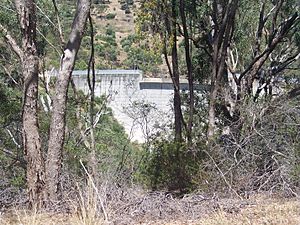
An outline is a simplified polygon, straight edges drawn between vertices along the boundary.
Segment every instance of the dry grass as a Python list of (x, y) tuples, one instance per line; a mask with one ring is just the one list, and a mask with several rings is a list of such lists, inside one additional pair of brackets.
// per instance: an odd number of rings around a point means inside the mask
[[(243, 201), (231, 201), (228, 199), (222, 199), (212, 206), (209, 200), (202, 202), (204, 209), (201, 211), (205, 213), (196, 219), (173, 215), (173, 219), (169, 218), (154, 218), (148, 217), (138, 218), (135, 220), (128, 220), (130, 222), (125, 224), (141, 224), (158, 225), (162, 224), (167, 225), (182, 225), (186, 224), (193, 225), (262, 225), (300, 225), (300, 206), (299, 199), (277, 199), (258, 196), (249, 200), (247, 204)], [(37, 213), (36, 212), (20, 211), (15, 210), (0, 215), (0, 224), (7, 225), (13, 224), (20, 225), (70, 225), (96, 225), (105, 224), (102, 217), (97, 217), (94, 211), (90, 209), (91, 215), (89, 215), (89, 211), (84, 211), (84, 217), (80, 210), (71, 214)], [(110, 222), (113, 224), (118, 224), (114, 221), (127, 220), (128, 214), (124, 214), (122, 218), (110, 218)]]
[(100, 225), (104, 224), (103, 220), (100, 218), (96, 218), (92, 216), (90, 217), (81, 217), (83, 216), (76, 213), (72, 214), (66, 214), (38, 213), (22, 211), (16, 211), (7, 214), (0, 217), (0, 224), (3, 225)]
[(266, 201), (258, 200), (257, 205), (250, 206), (240, 210), (240, 212), (226, 212), (226, 210), (220, 210), (208, 216), (204, 219), (194, 224), (205, 225), (233, 225), (231, 224), (240, 225), (289, 225), (300, 225), (300, 205), (298, 200), (265, 200)]

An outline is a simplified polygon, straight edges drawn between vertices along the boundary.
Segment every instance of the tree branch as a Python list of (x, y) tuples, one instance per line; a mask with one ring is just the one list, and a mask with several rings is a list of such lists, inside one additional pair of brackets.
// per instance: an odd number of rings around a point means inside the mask
[(8, 150), (4, 148), (1, 148), (0, 150), (7, 155), (12, 159), (16, 161), (20, 162), (20, 167), (23, 167), (21, 168), (26, 169), (26, 166), (27, 162), (23, 159), (14, 154), (13, 152)]
[(18, 56), (22, 61), (24, 57), (24, 54), (21, 48), (17, 43), (17, 42), (11, 35), (5, 27), (1, 24), (0, 25), (0, 32), (1, 30), (4, 34), (4, 37), (6, 41), (6, 43), (10, 45), (10, 46), (13, 50)]
[(290, 91), (287, 96), (289, 100), (290, 99), (294, 98), (300, 95), (300, 86), (299, 86), (295, 88)]
[(241, 81), (244, 76), (249, 72), (255, 68), (255, 72), (254, 70), (253, 73), (254, 75), (261, 67), (267, 58), (270, 54), (276, 47), (284, 37), (290, 30), (293, 26), (294, 24), (299, 22), (299, 18), (298, 13), (295, 13), (295, 14), (285, 21), (284, 22), (280, 27), (281, 27), (280, 31), (277, 33), (276, 37), (269, 37), (272, 38), (271, 43), (261, 54), (256, 57), (255, 58), (251, 63), (241, 74), (239, 78), (239, 81)]

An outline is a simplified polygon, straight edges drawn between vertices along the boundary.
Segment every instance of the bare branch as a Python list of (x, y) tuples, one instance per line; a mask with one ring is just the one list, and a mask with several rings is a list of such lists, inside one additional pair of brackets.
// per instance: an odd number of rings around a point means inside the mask
[(65, 42), (62, 30), (61, 25), (59, 14), (56, 2), (57, 1), (53, 0), (52, 1), (54, 7), (57, 20), (58, 25), (58, 29), (61, 43), (62, 50), (63, 49)]
[(263, 3), (261, 7), (259, 19), (258, 30), (257, 28), (256, 39), (254, 54), (254, 56), (255, 58), (260, 51), (260, 45), (261, 41), (262, 33), (266, 20), (264, 17), (265, 5), (265, 3)]
[(20, 84), (16, 81), (8, 70), (5, 66), (1, 65), (1, 66), (4, 70), (5, 72), (10, 78), (13, 82), (15, 84), (18, 86), (20, 86)]
[(255, 58), (251, 63), (241, 74), (239, 78), (240, 82), (244, 76), (248, 73), (251, 72), (252, 74), (256, 74), (257, 72), (262, 66), (272, 51), (274, 50), (284, 37), (290, 30), (293, 26), (294, 24), (299, 23), (299, 18), (298, 13), (296, 13), (288, 19), (284, 21), (284, 22), (281, 27), (280, 25), (280, 30), (275, 37), (271, 37), (272, 39), (271, 43), (261, 54), (256, 57)]
[(6, 130), (9, 135), (16, 146), (17, 148), (21, 148), (21, 146), (16, 140), (11, 131), (7, 128), (6, 129)]
[(99, 199), (101, 208), (104, 215), (105, 222), (106, 221), (108, 221), (108, 216), (106, 210), (104, 206), (104, 203), (99, 193), (98, 189), (95, 184), (93, 178), (89, 172), (88, 172), (86, 168), (82, 162), (81, 158), (80, 160), (80, 163), (81, 165), (88, 177), (90, 182), (91, 182), (92, 186), (95, 191), (98, 198)]
[(7, 155), (12, 159), (20, 162), (20, 167), (24, 168), (25, 170), (26, 168), (26, 164), (27, 164), (25, 160), (19, 157), (11, 151), (4, 148), (0, 148), (1, 151)]
[(57, 52), (60, 57), (61, 53), (48, 39), (43, 35), (41, 31), (40, 32), (38, 28), (37, 31), (46, 42)]
[(0, 25), (0, 32), (1, 30), (4, 34), (4, 37), (6, 41), (10, 46), (13, 50), (18, 56), (22, 61), (24, 57), (24, 54), (21, 47), (19, 46), (17, 42), (11, 35), (5, 27), (1, 24)]

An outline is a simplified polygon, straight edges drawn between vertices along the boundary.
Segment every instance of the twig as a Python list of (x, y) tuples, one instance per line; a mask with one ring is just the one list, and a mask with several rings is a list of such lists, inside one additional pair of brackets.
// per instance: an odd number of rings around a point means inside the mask
[(231, 191), (233, 191), (235, 195), (241, 199), (242, 200), (244, 199), (235, 191), (227, 180), (224, 174), (215, 161), (211, 155), (205, 150), (203, 150), (209, 157), (213, 162), (215, 166), (221, 175), (221, 176)]
[(106, 222), (108, 222), (108, 216), (104, 206), (103, 201), (98, 191), (97, 187), (96, 187), (92, 177), (89, 173), (86, 168), (83, 164), (81, 159), (80, 158), (80, 163), (82, 167), (87, 175), (91, 183), (93, 188), (95, 191), (100, 202), (101, 208), (103, 212), (104, 216)]

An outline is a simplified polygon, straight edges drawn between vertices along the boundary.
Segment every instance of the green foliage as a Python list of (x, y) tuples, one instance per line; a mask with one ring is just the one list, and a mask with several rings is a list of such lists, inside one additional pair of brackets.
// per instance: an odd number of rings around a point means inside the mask
[[(105, 67), (115, 65), (117, 62), (117, 58), (119, 54), (119, 52), (117, 46), (115, 33), (114, 29), (110, 26), (108, 26), (105, 31), (105, 35), (96, 35), (95, 38), (95, 47), (94, 45), (95, 51), (95, 55), (98, 60), (96, 61), (97, 67)], [(101, 63), (100, 65), (98, 64)]]
[(74, 69), (77, 70), (84, 70), (88, 68), (88, 63), (87, 59), (85, 60), (80, 59), (76, 60), (76, 61)]
[[(98, 172), (102, 174), (108, 174), (111, 178), (118, 181), (121, 180), (128, 182), (132, 179), (132, 175), (135, 171), (137, 164), (141, 157), (139, 148), (130, 143), (123, 127), (114, 118), (110, 109), (106, 107), (106, 98), (104, 97), (97, 97), (95, 100), (94, 116), (101, 114), (99, 121), (94, 129), (94, 134), (96, 146), (96, 156)], [(80, 91), (76, 98), (70, 90), (67, 114), (67, 123), (68, 131), (66, 135), (64, 162), (67, 168), (77, 174), (81, 174), (82, 170), (79, 160), (82, 160), (84, 164), (88, 164), (91, 149), (87, 146), (86, 146), (82, 138), (82, 134), (79, 128), (79, 123), (90, 126), (89, 121), (90, 117), (89, 110), (89, 101), (85, 95)], [(91, 141), (89, 132), (86, 132), (86, 140), (90, 143)], [(82, 127), (83, 131), (87, 128), (86, 127)], [(83, 121), (78, 121), (79, 119)]]
[(134, 34), (136, 35), (130, 35), (127, 37), (121, 40), (121, 44), (123, 49), (124, 49), (127, 54), (127, 60), (126, 58), (125, 63), (128, 67), (133, 68), (137, 68), (136, 67), (142, 70), (146, 73), (149, 72), (154, 74), (158, 73), (157, 72), (158, 65), (162, 64), (161, 53), (159, 49), (150, 47), (150, 43), (148, 41), (144, 41), (142, 36), (138, 35)]
[[(0, 159), (1, 163), (0, 170), (3, 177), (3, 181), (7, 182), (0, 182), (0, 189), (4, 189), (8, 186), (24, 187), (25, 170), (22, 168), (24, 165), (23, 159), (21, 131), (21, 117), (22, 95), (20, 91), (18, 86), (16, 86), (5, 72), (0, 69), (0, 100), (1, 104), (0, 109)], [(18, 74), (15, 70), (11, 75), (18, 81)]]
[(115, 13), (109, 13), (106, 15), (106, 19), (110, 20), (115, 19), (116, 15)]
[(81, 43), (81, 47), (76, 57), (75, 68), (75, 70), (86, 70), (88, 66), (88, 64), (90, 57), (90, 46), (91, 40), (89, 35), (88, 37), (88, 30), (86, 33), (86, 36), (84, 36)]
[[(17, 40), (20, 38), (19, 32), (19, 27), (18, 18), (16, 14), (15, 13), (11, 13), (15, 10), (14, 8), (14, 4), (12, 1), (6, 0), (2, 0), (0, 4), (0, 24), (4, 26), (8, 30), (9, 30), (11, 34), (15, 36)], [(0, 39), (2, 38), (1, 35), (1, 29), (0, 32)], [(1, 46), (1, 41), (0, 44)], [(12, 28), (14, 29), (11, 29)]]
[(157, 141), (151, 146), (149, 154), (145, 161), (144, 170), (142, 173), (145, 177), (144, 183), (154, 190), (158, 190), (179, 191), (182, 193), (189, 191), (196, 188), (199, 185), (194, 178), (200, 174), (202, 170), (201, 167), (201, 161), (203, 158), (203, 153), (200, 151), (190, 151), (184, 144), (174, 143), (173, 141), (161, 140), (162, 141)]
[(16, 115), (20, 112), (21, 104), (21, 99), (22, 99), (20, 91), (17, 90), (9, 87), (6, 87), (2, 84), (0, 84), (0, 103), (1, 101), (0, 113), (1, 117), (0, 118), (0, 124), (8, 124), (12, 121), (16, 119)]

